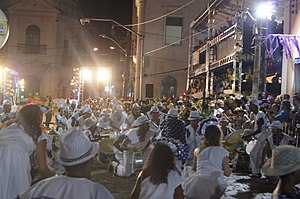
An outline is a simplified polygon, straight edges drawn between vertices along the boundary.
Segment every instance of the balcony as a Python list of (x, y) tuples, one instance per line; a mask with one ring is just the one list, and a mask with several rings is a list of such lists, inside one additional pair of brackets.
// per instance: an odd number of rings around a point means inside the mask
[(40, 54), (45, 55), (47, 50), (47, 45), (40, 45), (30, 44), (26, 44), (18, 43), (18, 47), (17, 52), (21, 54)]

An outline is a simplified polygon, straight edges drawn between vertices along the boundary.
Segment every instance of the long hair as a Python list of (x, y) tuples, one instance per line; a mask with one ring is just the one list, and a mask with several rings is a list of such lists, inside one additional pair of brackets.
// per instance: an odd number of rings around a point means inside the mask
[(168, 183), (167, 180), (168, 174), (170, 170), (176, 170), (175, 164), (174, 161), (174, 157), (173, 153), (171, 149), (167, 144), (161, 143), (157, 143), (151, 151), (148, 157), (146, 164), (143, 169), (142, 175), (144, 179), (150, 176), (150, 180), (153, 184), (157, 185), (163, 183)]
[(221, 132), (220, 128), (216, 125), (212, 125), (214, 124), (207, 126), (205, 130), (204, 137), (204, 141), (200, 149), (200, 151), (201, 151), (208, 147), (213, 146), (220, 146), (221, 144)]
[(39, 105), (35, 104), (27, 104), (23, 106), (22, 106), (18, 112), (16, 118), (16, 123), (18, 123), (24, 126), (24, 128), (29, 128), (34, 132), (26, 132), (28, 133), (36, 139), (38, 138), (42, 131), (42, 112)]

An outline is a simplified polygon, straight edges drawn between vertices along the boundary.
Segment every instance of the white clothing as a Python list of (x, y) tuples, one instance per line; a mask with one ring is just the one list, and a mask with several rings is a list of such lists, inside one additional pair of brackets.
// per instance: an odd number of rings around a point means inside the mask
[[(127, 116), (125, 120), (125, 124), (127, 125), (127, 128), (131, 127), (136, 119), (135, 118), (133, 114), (131, 114)], [(141, 112), (139, 116), (142, 116), (143, 115)]]
[(198, 135), (194, 129), (191, 125), (188, 125), (186, 128), (188, 132), (189, 130), (189, 137), (186, 133), (186, 139), (188, 146), (189, 151), (188, 160), (194, 159), (193, 158), (194, 150), (198, 147), (200, 147), (201, 141), (204, 137), (204, 135)]
[[(122, 152), (115, 148), (114, 153), (115, 151), (115, 158), (116, 158), (118, 162), (113, 161), (112, 164), (114, 170), (118, 176), (130, 176), (134, 171), (133, 165), (131, 165), (132, 160), (133, 156), (133, 152), (127, 151)], [(153, 135), (154, 134), (150, 131), (149, 130), (146, 134), (145, 140), (141, 142), (139, 138), (138, 133), (139, 128), (133, 128), (128, 131), (124, 132), (129, 140), (129, 142), (128, 146), (131, 147), (135, 147), (140, 149), (141, 150), (145, 148), (150, 141), (150, 140)], [(142, 153), (142, 157), (144, 163), (149, 153), (149, 147), (144, 151)]]
[(7, 199), (11, 199), (16, 197), (30, 187), (31, 183), (31, 177), (30, 172), (31, 168), (29, 156), (33, 153), (35, 149), (35, 145), (33, 139), (27, 134), (23, 131), (22, 127), (17, 124), (12, 124), (6, 128), (5, 128), (0, 131), (0, 166), (1, 170), (0, 187), (0, 198)]
[(256, 144), (254, 146), (251, 151), (249, 156), (250, 162), (250, 166), (253, 174), (261, 173), (260, 172), (259, 162), (261, 153), (264, 143), (269, 135), (270, 135), (270, 130), (269, 132), (268, 128), (270, 125), (270, 123), (267, 117), (264, 112), (260, 111), (256, 114), (257, 115), (253, 114), (254, 124), (254, 131), (256, 131), (258, 127), (257, 123), (260, 118), (263, 118), (263, 124), (261, 128), (261, 132), (259, 134), (255, 135), (255, 137), (257, 140)]
[(167, 182), (168, 183), (162, 183), (158, 185), (154, 185), (150, 180), (150, 177), (145, 178), (142, 182), (141, 184), (141, 188), (139, 196), (139, 199), (173, 199), (174, 197), (175, 189), (179, 186), (181, 185), (182, 181), (181, 177), (177, 171), (172, 170), (168, 173)]
[(88, 199), (112, 199), (114, 198), (110, 192), (103, 186), (99, 184), (85, 178), (75, 178), (64, 176), (55, 176), (41, 181), (33, 186), (29, 189), (23, 194), (19, 197), (22, 199), (41, 198), (40, 197), (46, 198), (61, 199), (73, 199), (77, 198)]
[(212, 146), (208, 147), (201, 152), (200, 153), (197, 159), (197, 164), (196, 171), (188, 180), (183, 183), (183, 187), (186, 198), (199, 198), (199, 196), (203, 196), (203, 198), (211, 198), (215, 193), (215, 189), (218, 187), (221, 191), (225, 192), (227, 185), (223, 172), (223, 161), (226, 156), (229, 156), (229, 152), (222, 147), (218, 146)]
[[(110, 121), (114, 127), (115, 127), (121, 130), (124, 129), (125, 121), (126, 117), (127, 119), (127, 114), (124, 112), (122, 112), (120, 117), (119, 117), (117, 112), (113, 112), (115, 113), (112, 113), (110, 117)], [(121, 132), (116, 130), (115, 129), (116, 135), (117, 135)]]
[(268, 138), (267, 136), (267, 141), (269, 144), (271, 150), (272, 150), (281, 145), (288, 145), (289, 143), (292, 139), (289, 135), (283, 133), (283, 136), (279, 144), (280, 145), (275, 145), (273, 141), (273, 137), (271, 134)]

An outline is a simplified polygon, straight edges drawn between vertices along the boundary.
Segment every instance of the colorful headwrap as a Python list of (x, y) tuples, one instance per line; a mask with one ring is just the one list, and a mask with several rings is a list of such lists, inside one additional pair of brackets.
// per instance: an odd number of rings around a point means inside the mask
[(157, 143), (163, 143), (168, 145), (171, 149), (178, 160), (180, 160), (185, 161), (188, 157), (188, 145), (184, 144), (183, 144), (178, 140), (176, 140), (172, 138), (161, 137), (161, 138), (152, 140), (152, 144), (155, 145)]
[(200, 124), (199, 129), (198, 127), (197, 134), (200, 135), (204, 135), (205, 131), (207, 126), (212, 125), (217, 125), (218, 123), (218, 119), (216, 118), (210, 118), (203, 120)]

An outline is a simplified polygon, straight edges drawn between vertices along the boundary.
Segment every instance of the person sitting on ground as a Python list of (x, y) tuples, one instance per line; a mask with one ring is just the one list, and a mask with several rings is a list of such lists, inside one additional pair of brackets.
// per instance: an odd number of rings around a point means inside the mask
[(267, 155), (270, 159), (271, 151), (281, 145), (293, 145), (294, 143), (294, 142), (293, 138), (283, 132), (283, 127), (280, 121), (273, 121), (270, 127), (269, 127), (271, 134), (266, 140), (263, 147), (260, 158), (260, 162), (261, 166), (265, 163), (265, 159)]
[(150, 141), (154, 134), (150, 131), (149, 124), (150, 121), (146, 115), (142, 115), (133, 123), (133, 128), (125, 132), (118, 137), (114, 143), (115, 160), (114, 160), (109, 168), (110, 171), (113, 168), (114, 173), (119, 176), (127, 177), (133, 174), (133, 169), (130, 165), (133, 153), (142, 153), (142, 159), (145, 160), (148, 154), (149, 150)]
[(62, 176), (57, 176), (43, 180), (31, 187), (19, 197), (22, 199), (43, 198), (61, 198), (68, 199), (79, 198), (102, 199), (110, 199), (114, 198), (110, 192), (103, 186), (90, 180), (94, 156), (99, 152), (99, 143), (91, 143), (84, 135), (81, 128), (77, 127), (73, 127), (65, 132), (60, 139), (60, 146), (59, 163), (63, 165), (66, 169), (66, 175)]
[(272, 158), (270, 159), (263, 165), (262, 170), (263, 173), (269, 176), (279, 176), (279, 180), (275, 189), (272, 194), (272, 199), (295, 199), (300, 198), (300, 194), (299, 190), (294, 186), (300, 183), (300, 149), (293, 146), (283, 145), (276, 148), (272, 151)]
[[(191, 174), (189, 178), (183, 183), (184, 194), (187, 199), (195, 199), (200, 197), (203, 198), (218, 198), (222, 196), (226, 190), (227, 186), (224, 175), (228, 177), (231, 173), (228, 158), (229, 152), (219, 145), (221, 145), (221, 130), (217, 125), (213, 124), (209, 124), (205, 129), (204, 137), (204, 141), (202, 145), (195, 150), (194, 155), (194, 162), (193, 169), (195, 172)], [(185, 170), (186, 173), (190, 171)], [(187, 176), (184, 173), (183, 176)]]
[(158, 199), (156, 198), (165, 199), (184, 199), (183, 191), (181, 186), (182, 180), (180, 175), (176, 168), (174, 161), (174, 157), (172, 149), (166, 144), (158, 142), (151, 151), (148, 157), (147, 162), (143, 169), (140, 173), (138, 177), (134, 188), (131, 194), (131, 199), (145, 198), (150, 199)]

